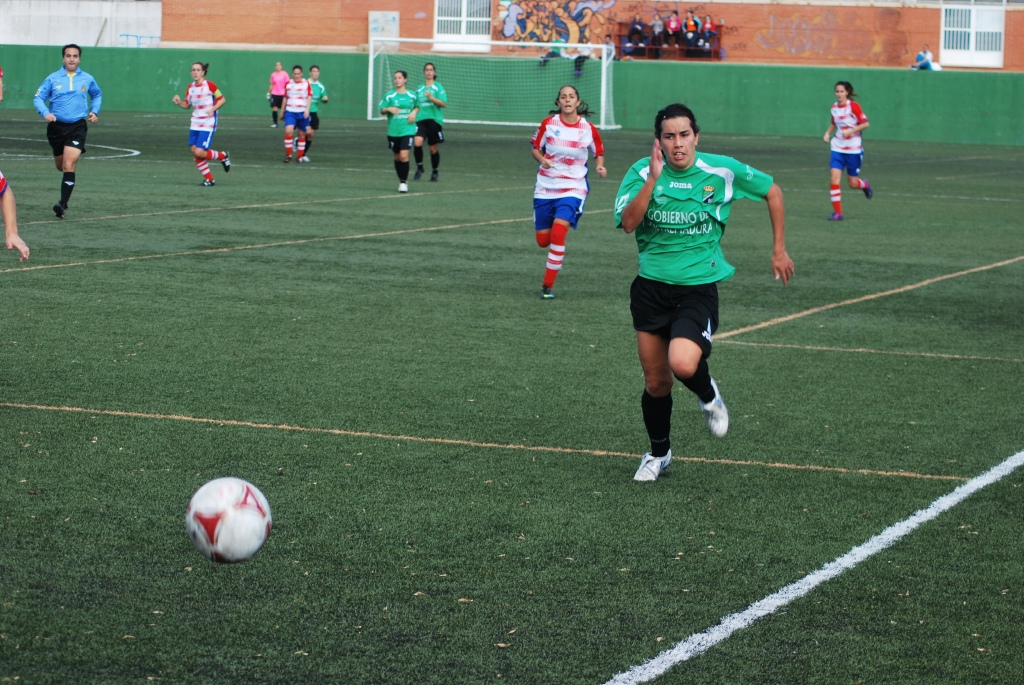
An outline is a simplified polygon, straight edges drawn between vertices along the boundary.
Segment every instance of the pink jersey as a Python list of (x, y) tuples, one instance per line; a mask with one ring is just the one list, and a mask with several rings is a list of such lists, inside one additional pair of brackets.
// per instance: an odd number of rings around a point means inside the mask
[(274, 95), (280, 96), (285, 94), (285, 88), (287, 83), (292, 79), (287, 71), (273, 71), (270, 77), (271, 87), (271, 94)]
[(863, 152), (862, 140), (860, 132), (849, 134), (844, 133), (844, 129), (851, 128), (868, 121), (859, 104), (848, 99), (846, 105), (841, 107), (838, 102), (831, 105), (831, 123), (836, 126), (837, 130), (831, 141), (831, 147), (832, 151), (848, 154), (859, 154)]
[(589, 191), (587, 176), (588, 151), (597, 156), (604, 156), (603, 142), (597, 129), (586, 119), (581, 117), (576, 124), (568, 124), (563, 121), (560, 114), (555, 114), (543, 120), (531, 140), (534, 148), (541, 151), (545, 159), (550, 160), (553, 164), (551, 168), (539, 167), (534, 197), (540, 199), (554, 199), (562, 197), (573, 197), (585, 199)]
[(217, 122), (217, 112), (212, 109), (218, 101), (223, 100), (223, 96), (214, 83), (204, 79), (200, 84), (191, 83), (186, 92), (185, 103), (193, 108), (190, 130), (208, 131), (216, 130)]
[(286, 86), (285, 101), (285, 111), (296, 113), (304, 113), (311, 100), (312, 94), (312, 88), (310, 84), (305, 78), (297, 82), (290, 80)]

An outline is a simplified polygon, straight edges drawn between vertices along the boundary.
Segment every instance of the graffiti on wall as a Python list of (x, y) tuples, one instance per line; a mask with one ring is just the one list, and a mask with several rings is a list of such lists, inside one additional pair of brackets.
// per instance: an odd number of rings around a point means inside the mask
[(615, 25), (606, 12), (616, 4), (616, 0), (571, 0), (567, 2), (556, 0), (501, 0), (499, 16), (501, 20), (500, 39), (522, 42), (551, 42), (557, 39), (572, 43), (588, 42), (601, 43), (610, 25)]
[(768, 26), (755, 33), (754, 42), (763, 49), (789, 55), (819, 60), (857, 61), (876, 64), (888, 64), (899, 61), (906, 52), (907, 35), (899, 27), (902, 16), (900, 9), (880, 9), (876, 15), (875, 26), (865, 26), (861, 14), (851, 13), (841, 16), (830, 8), (809, 16), (799, 12), (786, 16), (770, 13)]

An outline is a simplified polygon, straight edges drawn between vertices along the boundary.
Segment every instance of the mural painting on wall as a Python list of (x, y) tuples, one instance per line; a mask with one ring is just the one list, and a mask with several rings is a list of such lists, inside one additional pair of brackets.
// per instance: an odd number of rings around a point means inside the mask
[(754, 36), (754, 42), (762, 49), (795, 57), (802, 57), (817, 62), (828, 61), (855, 62), (884, 65), (902, 64), (907, 53), (907, 33), (898, 29), (903, 14), (900, 9), (877, 8), (874, 13), (874, 26), (864, 26), (864, 13), (846, 12), (841, 17), (835, 9), (827, 8), (814, 15), (806, 15), (799, 12), (784, 16), (773, 13), (768, 17), (768, 26), (759, 30)]
[(605, 27), (613, 24), (608, 12), (616, 4), (616, 0), (571, 0), (567, 2), (556, 0), (501, 0), (499, 4), (499, 16), (502, 24), (495, 39), (519, 42), (551, 42), (557, 39), (570, 43), (588, 42), (602, 44), (604, 35), (611, 31)]

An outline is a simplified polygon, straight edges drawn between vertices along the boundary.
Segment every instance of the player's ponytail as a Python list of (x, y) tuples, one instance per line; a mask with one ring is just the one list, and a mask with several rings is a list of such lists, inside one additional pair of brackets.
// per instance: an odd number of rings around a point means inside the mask
[(838, 81), (834, 87), (842, 85), (846, 89), (847, 93), (847, 97), (850, 99), (854, 99), (856, 96), (854, 89), (851, 83), (847, 81)]
[(204, 77), (207, 73), (209, 68), (209, 63), (203, 63), (198, 61), (193, 63), (193, 66), (198, 65), (201, 67)]

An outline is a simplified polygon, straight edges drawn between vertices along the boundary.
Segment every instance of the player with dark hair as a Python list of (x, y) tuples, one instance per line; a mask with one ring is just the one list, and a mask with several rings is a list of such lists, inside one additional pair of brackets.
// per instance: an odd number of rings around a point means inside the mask
[(400, 182), (398, 192), (403, 193), (408, 192), (409, 150), (413, 145), (417, 129), (416, 123), (419, 110), (417, 95), (408, 91), (406, 86), (408, 79), (407, 71), (400, 70), (393, 73), (394, 89), (385, 95), (378, 107), (381, 114), (386, 115), (388, 122), (388, 144), (394, 155), (395, 170)]
[(625, 175), (615, 201), (616, 222), (627, 234), (635, 233), (639, 255), (639, 273), (631, 286), (630, 305), (645, 385), (641, 400), (643, 418), (650, 439), (651, 451), (645, 454), (633, 479), (653, 482), (671, 463), (670, 431), (673, 381), (678, 378), (696, 397), (712, 435), (723, 437), (728, 430), (729, 414), (707, 364), (719, 318), (717, 283), (731, 277), (736, 269), (726, 262), (720, 246), (733, 199), (766, 199), (775, 243), (770, 264), (776, 278), (786, 285), (794, 273), (794, 264), (785, 250), (783, 193), (772, 177), (730, 157), (697, 152), (700, 129), (691, 110), (683, 104), (672, 104), (657, 112), (651, 155), (636, 162)]
[(540, 164), (534, 194), (535, 237), (539, 246), (549, 249), (541, 293), (541, 299), (554, 300), (553, 286), (563, 263), (566, 237), (570, 228), (575, 229), (583, 213), (585, 200), (589, 193), (588, 170), (588, 152), (596, 157), (596, 169), (600, 177), (606, 177), (603, 142), (597, 128), (588, 121), (589, 109), (574, 86), (566, 85), (560, 89), (555, 103), (556, 107), (540, 125), (531, 140), (533, 157)]
[(432, 170), (430, 181), (434, 182), (438, 181), (440, 157), (438, 149), (438, 145), (444, 142), (443, 131), (443, 111), (447, 104), (447, 94), (443, 86), (436, 82), (436, 69), (433, 63), (427, 62), (423, 69), (425, 83), (416, 90), (418, 101), (417, 131), (414, 140), (414, 157), (417, 168), (412, 180), (419, 180), (424, 172), (422, 147), (425, 139), (430, 149)]
[(308, 80), (311, 87), (310, 123), (306, 133), (305, 155), (304, 157), (305, 161), (310, 162), (309, 153), (315, 133), (319, 128), (320, 123), (318, 113), (318, 106), (320, 102), (327, 103), (328, 99), (325, 86), (319, 81), (320, 69), (315, 63), (309, 69), (310, 76)]
[(272, 110), (272, 128), (278, 128), (279, 111), (282, 110), (285, 93), (285, 88), (289, 80), (288, 74), (284, 70), (281, 62), (275, 62), (275, 69), (270, 76), (267, 98)]
[(76, 180), (76, 169), (79, 158), (86, 150), (87, 123), (97, 123), (102, 100), (102, 92), (93, 77), (79, 68), (81, 57), (81, 48), (73, 43), (62, 47), (63, 67), (46, 78), (34, 96), (33, 103), (38, 113), (48, 122), (47, 139), (53, 151), (55, 166), (63, 174), (60, 189), (60, 200), (52, 208), (58, 218), (64, 218)]
[(16, 206), (14, 195), (1, 170), (0, 173), (0, 210), (5, 226), (6, 244), (7, 250), (17, 250), (20, 256), (19, 261), (23, 262), (29, 259), (30, 253), (29, 247), (19, 235), (17, 227)]
[(199, 185), (208, 187), (216, 185), (209, 169), (208, 161), (220, 161), (226, 173), (230, 171), (231, 163), (228, 152), (211, 150), (214, 135), (216, 131), (218, 119), (218, 110), (227, 102), (217, 85), (205, 78), (210, 64), (195, 61), (190, 69), (193, 83), (188, 86), (184, 101), (176, 93), (171, 100), (174, 104), (184, 109), (193, 108), (190, 129), (189, 144), (198, 170), (204, 179)]
[(830, 107), (830, 124), (824, 136), (824, 141), (831, 143), (830, 178), (830, 194), (833, 210), (830, 221), (843, 221), (840, 183), (844, 168), (846, 171), (849, 188), (862, 190), (869, 201), (873, 196), (873, 190), (867, 179), (859, 178), (863, 157), (863, 149), (861, 132), (870, 125), (859, 104), (853, 101), (855, 95), (852, 84), (846, 81), (838, 81), (834, 87), (836, 102)]
[[(305, 153), (306, 136), (310, 121), (310, 109), (312, 105), (312, 89), (309, 83), (303, 76), (303, 68), (299, 65), (295, 65), (292, 70), (292, 79), (287, 83), (283, 106), (285, 130), (284, 143), (286, 152), (285, 163), (291, 162), (293, 153), (293, 143), (296, 150), (298, 163), (310, 162), (304, 157)], [(293, 136), (296, 127), (299, 131), (298, 140), (296, 145)]]

